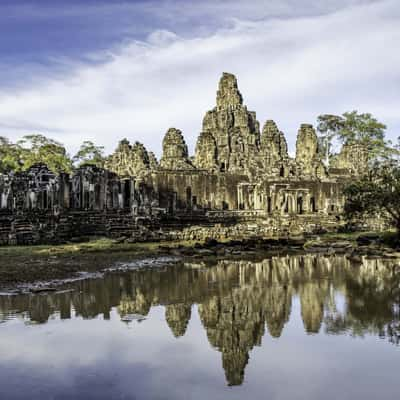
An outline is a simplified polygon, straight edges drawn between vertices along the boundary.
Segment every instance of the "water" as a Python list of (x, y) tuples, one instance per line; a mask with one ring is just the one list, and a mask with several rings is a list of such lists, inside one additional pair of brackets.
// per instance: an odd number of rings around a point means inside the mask
[(0, 399), (6, 399), (259, 399), (393, 399), (399, 396), (400, 349), (398, 345), (400, 337), (400, 274), (398, 262), (366, 259), (354, 264), (344, 257), (296, 256), (273, 256), (263, 260), (220, 261), (209, 264), (201, 262), (111, 274), (102, 278), (66, 285), (63, 292), (37, 295), (0, 296)]

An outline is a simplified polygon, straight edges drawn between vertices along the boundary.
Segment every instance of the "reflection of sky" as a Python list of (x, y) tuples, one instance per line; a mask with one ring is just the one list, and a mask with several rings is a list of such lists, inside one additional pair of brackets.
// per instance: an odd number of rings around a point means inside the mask
[(319, 335), (305, 335), (300, 312), (299, 298), (294, 295), (291, 317), (279, 339), (273, 339), (266, 332), (261, 347), (253, 348), (245, 373), (245, 383), (238, 387), (227, 387), (221, 363), (221, 354), (210, 346), (194, 305), (186, 335), (176, 340), (164, 319), (164, 306), (153, 307), (145, 322), (124, 324), (114, 309), (108, 322), (99, 317), (91, 320), (76, 318), (69, 320), (52, 319), (47, 324), (26, 326), (21, 320), (8, 321), (0, 327), (0, 399), (7, 399), (120, 399), (227, 399), (259, 398), (278, 399), (395, 399), (398, 394), (398, 348), (388, 345), (386, 341), (368, 335), (363, 339), (340, 335), (325, 335), (322, 328)]

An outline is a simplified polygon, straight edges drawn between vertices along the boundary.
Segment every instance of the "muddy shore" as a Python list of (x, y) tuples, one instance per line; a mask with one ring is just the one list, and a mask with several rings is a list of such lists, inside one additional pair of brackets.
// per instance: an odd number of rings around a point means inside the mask
[(49, 246), (4, 247), (0, 248), (0, 288), (9, 288), (20, 284), (64, 279), (83, 276), (83, 273), (93, 273), (107, 270), (118, 264), (149, 259), (156, 260), (161, 257), (172, 257), (176, 259), (218, 257), (251, 257), (260, 258), (276, 253), (284, 253), (299, 252), (304, 253), (345, 254), (355, 260), (363, 256), (400, 259), (400, 251), (383, 243), (380, 236), (376, 234), (344, 234), (311, 237), (307, 238), (273, 239), (262, 239), (234, 240), (223, 242), (208, 240), (202, 243), (194, 242), (180, 242), (126, 243), (108, 239), (99, 239), (84, 243)]

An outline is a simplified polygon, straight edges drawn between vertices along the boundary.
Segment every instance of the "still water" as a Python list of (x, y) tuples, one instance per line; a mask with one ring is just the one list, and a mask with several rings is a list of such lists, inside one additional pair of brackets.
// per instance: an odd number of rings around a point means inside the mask
[(342, 256), (292, 255), (271, 257), (260, 260), (243, 260), (188, 263), (109, 274), (102, 278), (71, 283), (58, 293), (14, 296), (0, 296), (0, 399), (246, 399), (399, 399), (400, 377), (400, 270), (398, 262), (366, 259), (354, 263)]

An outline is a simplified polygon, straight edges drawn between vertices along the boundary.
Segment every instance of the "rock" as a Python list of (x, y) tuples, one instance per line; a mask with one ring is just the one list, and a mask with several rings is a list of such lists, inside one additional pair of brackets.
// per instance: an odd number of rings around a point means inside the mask
[(353, 244), (351, 242), (347, 241), (339, 241), (335, 242), (329, 243), (329, 246), (332, 248), (337, 249), (341, 248), (348, 249), (353, 247)]
[(299, 247), (303, 247), (306, 242), (307, 241), (303, 238), (305, 237), (289, 237), (288, 241), (288, 245), (290, 246)]
[(38, 293), (49, 292), (53, 292), (57, 290), (56, 288), (46, 287), (33, 287), (29, 290), (33, 293)]
[(378, 242), (380, 239), (380, 235), (376, 234), (360, 234), (357, 238), (356, 240), (359, 245), (370, 245), (370, 244)]
[(216, 239), (212, 238), (207, 238), (204, 243), (204, 246), (207, 247), (214, 247), (218, 245), (219, 243)]
[(180, 250), (181, 254), (185, 255), (186, 256), (191, 256), (195, 254), (196, 252), (195, 248), (191, 247), (188, 247)]

